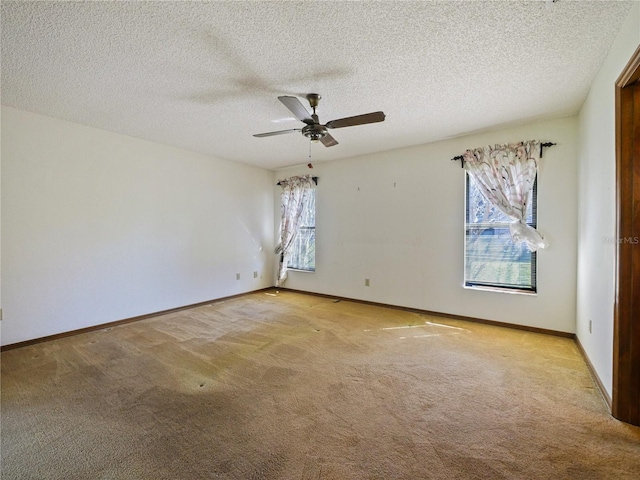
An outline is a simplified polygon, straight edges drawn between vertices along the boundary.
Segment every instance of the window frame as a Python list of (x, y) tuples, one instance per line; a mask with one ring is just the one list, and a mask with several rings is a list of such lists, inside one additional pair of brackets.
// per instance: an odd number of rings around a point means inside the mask
[[(302, 268), (298, 265), (294, 266), (291, 265), (291, 254), (287, 260), (287, 266), (286, 264), (287, 271), (293, 271), (307, 273), (315, 273), (316, 269), (315, 260), (315, 255), (316, 239), (315, 235), (316, 227), (316, 203), (317, 199), (316, 188), (312, 186), (311, 190), (314, 197), (313, 205), (314, 207), (314, 226), (304, 225), (300, 225), (299, 230), (305, 229), (306, 230), (313, 230), (313, 256), (314, 254), (313, 263), (313, 268)], [(299, 231), (297, 235), (301, 234)]]
[[(469, 217), (470, 213), (469, 208), (470, 178), (469, 174), (465, 170), (465, 204), (464, 237), (463, 248), (464, 250), (463, 287), (467, 289), (482, 290), (515, 294), (538, 295), (538, 275), (537, 252), (531, 252), (531, 270), (530, 287), (514, 285), (508, 285), (490, 282), (467, 280), (467, 240), (470, 228)], [(531, 222), (526, 223), (536, 229), (537, 227), (537, 216), (538, 176), (537, 173), (531, 193)], [(506, 222), (495, 223), (497, 228), (508, 229), (510, 224)]]

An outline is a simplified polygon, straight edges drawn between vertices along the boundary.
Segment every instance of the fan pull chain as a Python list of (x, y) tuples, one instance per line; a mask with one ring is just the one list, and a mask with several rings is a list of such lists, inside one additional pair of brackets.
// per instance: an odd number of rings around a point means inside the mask
[(312, 142), (310, 141), (309, 141), (309, 156), (308, 158), (309, 162), (307, 166), (311, 169), (313, 168), (313, 166), (311, 162), (311, 146)]

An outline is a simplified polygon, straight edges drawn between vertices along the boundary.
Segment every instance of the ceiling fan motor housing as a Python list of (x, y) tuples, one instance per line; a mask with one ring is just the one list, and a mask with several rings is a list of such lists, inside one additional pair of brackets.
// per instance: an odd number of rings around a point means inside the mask
[(302, 129), (302, 134), (306, 137), (313, 141), (318, 141), (322, 138), (328, 134), (327, 130), (325, 126), (317, 124), (313, 124), (307, 125)]

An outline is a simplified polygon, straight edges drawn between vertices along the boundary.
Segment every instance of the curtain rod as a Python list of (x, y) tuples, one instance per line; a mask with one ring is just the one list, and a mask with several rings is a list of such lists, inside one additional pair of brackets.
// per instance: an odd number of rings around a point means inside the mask
[[(313, 176), (315, 177), (312, 177), (313, 182), (317, 185), (318, 181), (318, 177), (317, 176)], [(281, 186), (282, 184), (279, 180), (276, 185)]]
[[(558, 144), (551, 142), (544, 142), (546, 143), (541, 143), (540, 152), (540, 158), (544, 157), (543, 156), (543, 147), (550, 147)], [(452, 157), (451, 161), (458, 161), (458, 159), (461, 163), (461, 167), (464, 168), (464, 159), (462, 155)]]

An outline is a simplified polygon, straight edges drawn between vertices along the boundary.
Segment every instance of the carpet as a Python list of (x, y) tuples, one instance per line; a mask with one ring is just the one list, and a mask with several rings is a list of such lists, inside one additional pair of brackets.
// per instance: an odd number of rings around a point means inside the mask
[(535, 333), (290, 292), (259, 292), (201, 307), (3, 352), (1, 357), (2, 479), (250, 479), (637, 479), (640, 475), (640, 430), (612, 418), (573, 340)]

